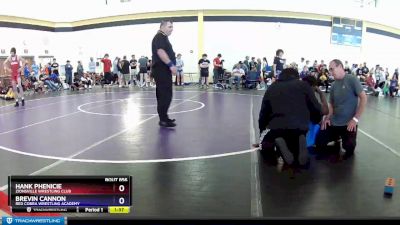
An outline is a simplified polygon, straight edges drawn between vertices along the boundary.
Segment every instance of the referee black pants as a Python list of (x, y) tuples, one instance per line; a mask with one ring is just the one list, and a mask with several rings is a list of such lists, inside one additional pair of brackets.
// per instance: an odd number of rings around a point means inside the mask
[(162, 121), (167, 122), (169, 118), (168, 115), (168, 110), (172, 100), (173, 91), (172, 90), (172, 76), (171, 72), (168, 67), (161, 66), (163, 67), (153, 67), (152, 72), (153, 75), (156, 83), (156, 89), (157, 107), (157, 111), (161, 122)]

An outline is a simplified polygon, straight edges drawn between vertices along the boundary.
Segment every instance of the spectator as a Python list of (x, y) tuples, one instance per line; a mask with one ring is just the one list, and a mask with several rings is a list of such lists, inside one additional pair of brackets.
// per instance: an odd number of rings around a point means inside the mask
[(390, 84), (389, 88), (390, 96), (393, 97), (397, 96), (398, 94), (399, 85), (398, 76), (394, 76), (394, 74), (391, 80), (390, 79)]
[(246, 56), (244, 61), (243, 62), (244, 66), (245, 65), (247, 69), (247, 72), (245, 69), (246, 76), (248, 73), (248, 72), (250, 69), (249, 58), (250, 60), (249, 56)]
[(56, 61), (56, 58), (53, 58), (53, 63), (51, 65), (51, 73), (53, 73), (59, 75), (59, 65)]
[(366, 64), (366, 63), (365, 61), (362, 68), (362, 73), (364, 81), (367, 76), (369, 72), (369, 70)]
[(39, 79), (39, 66), (35, 63), (37, 62), (33, 61), (31, 67), (33, 73), (37, 80)]
[(144, 56), (143, 56), (138, 60), (139, 64), (139, 74), (140, 78), (139, 83), (140, 81), (140, 87), (144, 87), (145, 85), (145, 81), (147, 74), (147, 70), (148, 58)]
[(135, 55), (133, 55), (131, 56), (130, 65), (130, 75), (131, 73), (130, 84), (131, 86), (138, 85), (137, 82), (137, 63), (138, 63), (135, 57)]
[(262, 66), (262, 71), (264, 79), (266, 79), (267, 73), (266, 75), (268, 67), (269, 65), (268, 66), (268, 62), (266, 58), (267, 57), (263, 57)]
[[(375, 95), (375, 80), (372, 75), (372, 73), (370, 73), (367, 78), (366, 81), (367, 86), (368, 94), (372, 94)], [(379, 95), (379, 92), (378, 93)]]
[(298, 70), (299, 74), (302, 72), (305, 65), (305, 61), (304, 57), (301, 57), (300, 63), (298, 65)]
[(59, 87), (57, 87), (57, 85), (51, 80), (50, 76), (46, 74), (43, 74), (39, 76), (40, 81), (42, 81), (47, 87), (48, 88), (52, 90), (53, 91), (57, 91)]
[(103, 59), (101, 59), (101, 61), (103, 64), (103, 69), (104, 75), (102, 83), (102, 88), (104, 85), (105, 84), (111, 84), (112, 80), (111, 67), (112, 64), (110, 58), (109, 60), (109, 55), (106, 53)]
[(344, 67), (345, 65), (345, 70), (346, 74), (351, 74), (351, 70), (349, 65), (347, 60), (346, 62), (345, 60), (345, 64)]
[(200, 71), (201, 83), (201, 88), (204, 88), (204, 84), (205, 85), (207, 89), (208, 87), (209, 66), (210, 62), (207, 58), (207, 54), (203, 54), (201, 59), (200, 59), (198, 63)]
[(84, 73), (84, 69), (82, 64), (81, 61), (78, 61), (77, 72), (77, 73), (79, 80), (82, 76), (83, 78)]
[(276, 55), (274, 59), (273, 68), (273, 73), (276, 78), (279, 79), (279, 75), (284, 68), (284, 66), (286, 62), (286, 60), (282, 58), (284, 53), (282, 49), (278, 49), (276, 52)]
[(232, 70), (232, 74), (230, 78), (229, 79), (230, 86), (229, 87), (230, 89), (234, 82), (235, 84), (236, 82), (236, 89), (239, 89), (241, 82), (242, 77), (245, 76), (245, 72), (244, 71), (241, 67), (239, 63), (237, 63), (235, 69)]
[(302, 79), (309, 75), (310, 75), (310, 73), (308, 68), (305, 64), (303, 67), (303, 69), (300, 74), (299, 76), (301, 80)]
[(384, 89), (383, 88), (385, 84), (386, 80), (385, 76), (386, 77), (382, 70), (381, 70), (379, 66), (378, 67), (375, 71), (376, 85), (375, 89), (376, 88)]
[(220, 70), (222, 67), (221, 63), (221, 59), (222, 55), (220, 54), (219, 53), (215, 59), (214, 57), (213, 64), (213, 84), (216, 89), (218, 87), (217, 84), (219, 80)]
[(73, 66), (71, 65), (69, 60), (66, 61), (65, 70), (66, 78), (66, 82), (69, 86), (73, 83), (72, 82)]
[(131, 75), (130, 74), (130, 62), (128, 61), (126, 56), (123, 56), (123, 60), (120, 61), (120, 65), (122, 74), (122, 86), (124, 87), (128, 87), (128, 83), (130, 79)]
[(117, 56), (113, 62), (113, 83), (116, 84), (117, 84), (118, 81), (119, 87), (121, 87), (122, 81), (122, 76), (120, 72), (121, 69), (119, 64), (120, 60), (119, 56), (118, 58)]
[(24, 78), (27, 79), (29, 78), (30, 74), (29, 66), (28, 63), (25, 63), (24, 70)]
[(249, 67), (250, 71), (257, 71), (257, 63), (255, 57), (252, 57), (250, 62), (249, 63)]
[(91, 78), (91, 80), (95, 81), (93, 83), (93, 87), (96, 83), (96, 63), (93, 58), (94, 57), (90, 57), (90, 61), (88, 65), (89, 71), (88, 71)]

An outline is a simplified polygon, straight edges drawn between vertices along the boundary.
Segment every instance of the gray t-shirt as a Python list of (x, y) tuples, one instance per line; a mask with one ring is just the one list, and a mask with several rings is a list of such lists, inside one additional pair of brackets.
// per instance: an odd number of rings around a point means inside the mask
[(342, 80), (337, 80), (333, 83), (332, 88), (330, 95), (330, 103), (333, 104), (333, 111), (334, 109), (333, 115), (331, 119), (331, 124), (334, 126), (345, 126), (354, 116), (356, 112), (358, 105), (358, 98), (359, 94), (363, 91), (361, 84), (357, 77), (352, 75), (346, 74)]
[(148, 59), (144, 57), (141, 57), (138, 61), (140, 68), (142, 68), (143, 70), (143, 68), (147, 69), (147, 67)]

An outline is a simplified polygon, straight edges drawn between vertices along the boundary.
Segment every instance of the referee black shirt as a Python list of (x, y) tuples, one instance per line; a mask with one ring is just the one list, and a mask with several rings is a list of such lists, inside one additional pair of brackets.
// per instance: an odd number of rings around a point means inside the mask
[(153, 39), (152, 44), (152, 57), (153, 67), (158, 68), (162, 67), (163, 66), (168, 67), (160, 58), (157, 53), (157, 49), (162, 49), (166, 52), (170, 59), (176, 65), (176, 61), (175, 52), (173, 51), (171, 43), (169, 41), (168, 36), (163, 33), (162, 31), (158, 31), (158, 32)]

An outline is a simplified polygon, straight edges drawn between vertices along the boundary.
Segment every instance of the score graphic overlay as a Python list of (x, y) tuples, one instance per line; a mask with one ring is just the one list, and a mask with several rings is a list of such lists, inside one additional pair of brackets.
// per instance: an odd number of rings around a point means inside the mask
[(351, 19), (337, 17), (333, 17), (332, 23), (331, 42), (333, 44), (352, 46), (356, 47), (360, 47), (362, 42), (363, 21)]
[(62, 176), (58, 177), (52, 176), (9, 176), (9, 203), (12, 212), (26, 212), (30, 213), (51, 212), (65, 213), (69, 212), (76, 213), (129, 213), (132, 202), (131, 189), (132, 191), (132, 180), (131, 176)]

